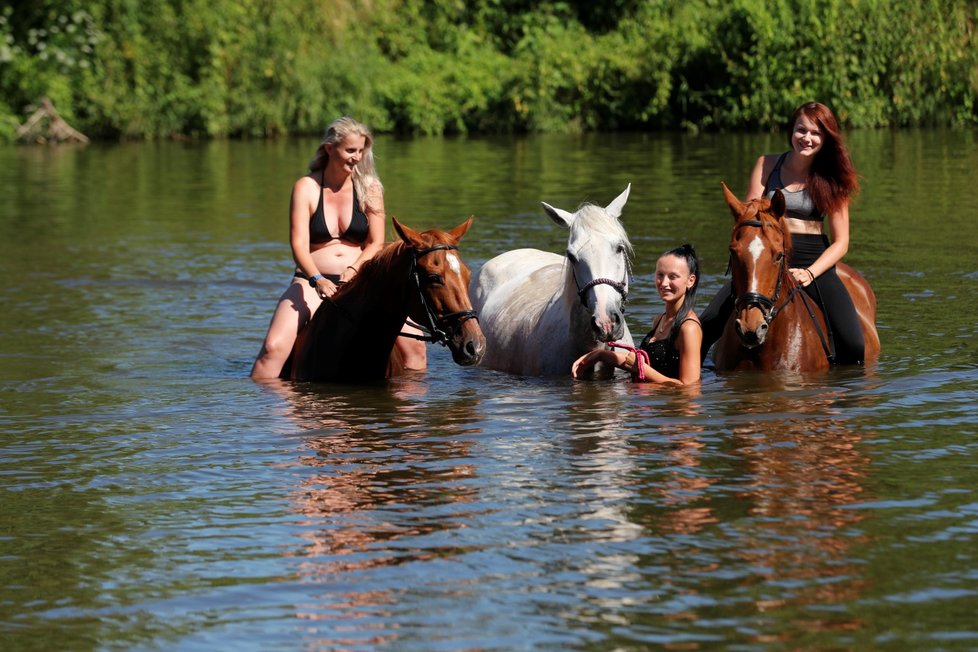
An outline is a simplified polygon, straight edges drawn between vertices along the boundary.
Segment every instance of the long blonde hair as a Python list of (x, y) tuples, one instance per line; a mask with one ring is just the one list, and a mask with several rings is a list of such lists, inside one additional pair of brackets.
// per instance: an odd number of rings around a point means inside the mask
[(351, 135), (358, 135), (364, 137), (365, 143), (363, 155), (352, 173), (352, 178), (362, 209), (366, 210), (368, 202), (368, 192), (376, 185), (381, 192), (383, 187), (377, 174), (372, 150), (373, 138), (371, 131), (367, 126), (348, 116), (344, 116), (335, 120), (329, 125), (323, 138), (309, 164), (309, 171), (313, 173), (324, 169), (328, 163), (328, 153), (325, 145), (335, 145), (341, 142)]

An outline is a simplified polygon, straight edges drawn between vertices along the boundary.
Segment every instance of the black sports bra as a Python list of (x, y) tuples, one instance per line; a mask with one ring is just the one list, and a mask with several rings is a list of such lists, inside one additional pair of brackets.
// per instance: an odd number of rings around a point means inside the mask
[(772, 197), (776, 189), (781, 190), (785, 200), (787, 217), (808, 221), (823, 221), (825, 216), (817, 211), (807, 190), (803, 188), (797, 191), (789, 191), (784, 189), (784, 185), (780, 173), (781, 167), (788, 153), (786, 152), (780, 156), (765, 184), (765, 196)]
[[(346, 231), (339, 234), (337, 238), (357, 244), (363, 244), (369, 232), (368, 220), (359, 203), (355, 184), (353, 194), (353, 207), (352, 218)], [(309, 229), (310, 233), (310, 243), (317, 244), (327, 242), (335, 238), (329, 231), (326, 224), (323, 206), (323, 180), (320, 184), (320, 195), (317, 207), (310, 219)]]

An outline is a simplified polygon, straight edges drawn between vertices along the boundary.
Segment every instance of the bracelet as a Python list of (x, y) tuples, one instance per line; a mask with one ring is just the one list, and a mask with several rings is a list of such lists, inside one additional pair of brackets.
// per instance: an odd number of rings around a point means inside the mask
[(359, 271), (357, 268), (352, 265), (348, 265), (347, 268), (347, 269), (351, 269), (358, 273)]
[(812, 282), (814, 282), (815, 278), (814, 274), (813, 273), (809, 268), (805, 268), (805, 271), (810, 275), (811, 281)]
[(326, 277), (322, 274), (317, 273), (309, 277), (309, 282), (310, 286), (315, 287), (317, 286), (317, 281)]

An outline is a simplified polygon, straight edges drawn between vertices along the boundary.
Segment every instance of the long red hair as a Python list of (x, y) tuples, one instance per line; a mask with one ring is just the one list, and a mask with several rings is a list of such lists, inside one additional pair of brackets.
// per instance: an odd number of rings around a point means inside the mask
[(800, 116), (804, 116), (818, 125), (822, 135), (822, 147), (815, 157), (806, 182), (806, 187), (816, 208), (824, 214), (830, 214), (843, 207), (859, 190), (858, 174), (855, 169), (837, 121), (832, 111), (826, 105), (816, 102), (809, 102), (798, 107), (792, 115), (788, 128), (790, 145), (795, 124)]

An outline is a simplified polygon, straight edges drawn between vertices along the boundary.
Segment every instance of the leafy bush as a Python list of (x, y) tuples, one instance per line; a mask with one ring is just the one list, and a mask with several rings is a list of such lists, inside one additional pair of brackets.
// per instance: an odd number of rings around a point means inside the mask
[(591, 131), (615, 129), (775, 129), (799, 103), (815, 98), (829, 104), (849, 127), (978, 124), (978, 49), (975, 37), (978, 8), (971, 0), (612, 0), (608, 2), (496, 0), (354, 0), (270, 2), (266, 0), (157, 0), (37, 0), (0, 11), (0, 137), (9, 137), (30, 104), (47, 94), (67, 120), (90, 136), (113, 138), (201, 137), (261, 137), (287, 133), (318, 133), (336, 115), (353, 114), (380, 131), (426, 134), (514, 131)]

